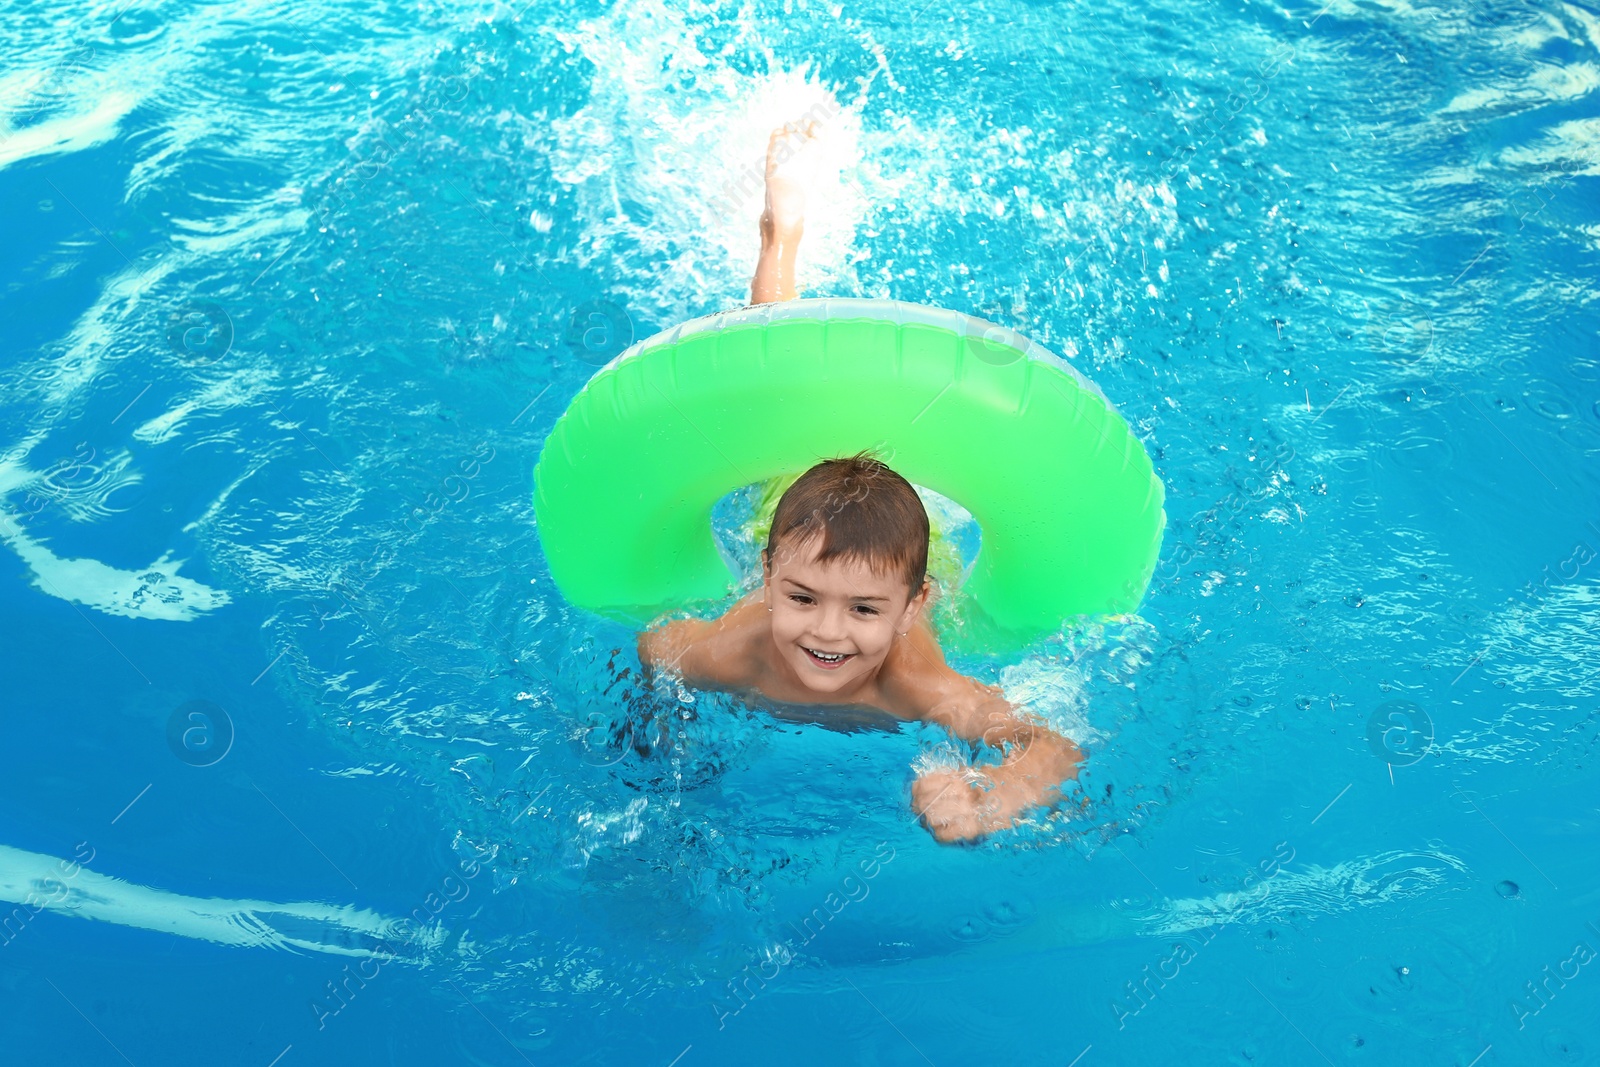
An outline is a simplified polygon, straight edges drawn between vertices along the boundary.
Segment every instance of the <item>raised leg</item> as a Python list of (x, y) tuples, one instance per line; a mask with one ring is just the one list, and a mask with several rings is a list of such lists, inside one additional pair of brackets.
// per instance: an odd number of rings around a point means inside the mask
[(802, 127), (790, 124), (774, 130), (769, 139), (765, 180), (765, 209), (760, 219), (761, 249), (751, 291), (751, 304), (758, 304), (792, 299), (797, 295), (794, 282), (796, 253), (803, 230), (807, 182), (816, 165), (815, 154), (807, 151), (817, 134), (817, 122), (807, 119)]

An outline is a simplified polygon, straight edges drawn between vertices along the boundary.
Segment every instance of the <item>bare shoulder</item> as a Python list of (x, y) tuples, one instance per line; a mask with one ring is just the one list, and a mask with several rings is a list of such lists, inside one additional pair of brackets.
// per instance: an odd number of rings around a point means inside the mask
[(648, 666), (679, 671), (687, 684), (701, 688), (727, 689), (745, 687), (758, 671), (755, 656), (757, 630), (764, 619), (758, 619), (755, 613), (761, 606), (758, 597), (747, 597), (714, 620), (687, 619), (675, 620), (639, 635), (640, 660)]
[(925, 619), (919, 619), (905, 639), (899, 641), (885, 663), (879, 680), (887, 710), (901, 718), (932, 721), (964, 735), (966, 722), (981, 704), (993, 698), (997, 691), (955, 670), (948, 665), (935, 635)]

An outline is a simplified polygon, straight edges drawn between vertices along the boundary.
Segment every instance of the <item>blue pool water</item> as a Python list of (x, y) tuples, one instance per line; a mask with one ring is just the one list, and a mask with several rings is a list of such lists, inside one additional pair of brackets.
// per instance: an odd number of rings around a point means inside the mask
[[(1520, 1064), (1600, 1062), (1600, 791), (1600, 270), (1600, 14), (1591, 4), (1402, 2), (887, 5), (638, 3), (204, 5), (7, 3), (0, 100), (4, 339), (0, 383), (0, 642), (7, 741), (0, 754), (0, 1061), (90, 1064), (1295, 1064)], [(1081, 740), (1088, 804), (963, 850), (936, 846), (906, 811), (913, 765), (948, 754), (938, 730), (840, 732), (782, 723), (703, 693), (627, 737), (632, 635), (570, 609), (550, 585), (529, 495), (542, 438), (590, 374), (629, 340), (743, 301), (756, 249), (751, 173), (771, 126), (805, 111), (823, 118), (827, 154), (801, 257), (806, 292), (934, 303), (1020, 329), (1094, 378), (1144, 439), (1167, 486), (1168, 539), (1140, 615), (1076, 626), (1009, 662), (957, 661)]]

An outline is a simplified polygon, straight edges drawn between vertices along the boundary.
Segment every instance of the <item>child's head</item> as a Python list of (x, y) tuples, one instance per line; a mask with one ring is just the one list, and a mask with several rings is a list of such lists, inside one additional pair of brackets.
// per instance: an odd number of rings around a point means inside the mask
[(883, 662), (896, 636), (907, 632), (927, 599), (926, 572), (930, 525), (920, 498), (906, 480), (866, 452), (852, 457), (827, 460), (811, 468), (785, 492), (776, 509), (763, 558), (765, 598), (772, 615), (773, 636), (780, 652), (806, 686), (820, 692), (843, 692), (872, 675)]

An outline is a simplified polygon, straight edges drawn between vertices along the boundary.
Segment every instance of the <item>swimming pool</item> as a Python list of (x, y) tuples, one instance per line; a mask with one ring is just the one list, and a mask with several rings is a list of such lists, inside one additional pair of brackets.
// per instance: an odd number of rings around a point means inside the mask
[[(1600, 733), (1600, 354), (1593, 282), (1600, 242), (1600, 14), (1572, 3), (1419, 3), (880, 6), (679, 4), (126, 6), (9, 7), (4, 86), (3, 617), (8, 740), (0, 782), (0, 1009), (8, 1061), (86, 1063), (1052, 1063), (1582, 1063), (1600, 1056), (1595, 770)], [(824, 119), (833, 149), (800, 259), (810, 293), (917, 300), (993, 319), (1072, 359), (1126, 414), (1167, 484), (1167, 543), (1141, 614), (1075, 629), (1011, 662), (964, 662), (1083, 741), (1090, 808), (963, 849), (939, 848), (905, 811), (912, 764), (945, 744), (936, 730), (838, 732), (775, 722), (703, 693), (633, 747), (614, 744), (632, 637), (570, 610), (552, 589), (532, 520), (530, 479), (542, 438), (587, 377), (631, 339), (742, 301), (755, 251), (751, 182), (769, 126), (801, 111)]]

